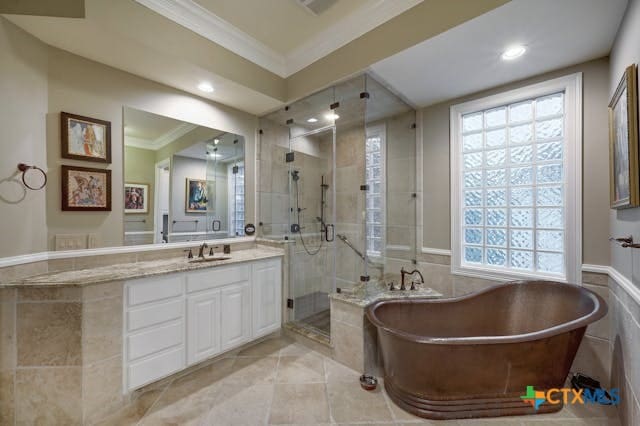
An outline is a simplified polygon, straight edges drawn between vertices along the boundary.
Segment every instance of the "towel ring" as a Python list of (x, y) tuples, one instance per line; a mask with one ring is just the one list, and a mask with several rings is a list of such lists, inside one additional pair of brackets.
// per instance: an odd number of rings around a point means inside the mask
[[(47, 182), (47, 175), (44, 170), (36, 166), (30, 166), (23, 163), (18, 164), (18, 168), (22, 173), (22, 181), (25, 186), (29, 189), (34, 190), (41, 190), (46, 186)], [(28, 184), (25, 177), (27, 173), (31, 168), (38, 171), (42, 174), (44, 181), (40, 187), (33, 187)]]

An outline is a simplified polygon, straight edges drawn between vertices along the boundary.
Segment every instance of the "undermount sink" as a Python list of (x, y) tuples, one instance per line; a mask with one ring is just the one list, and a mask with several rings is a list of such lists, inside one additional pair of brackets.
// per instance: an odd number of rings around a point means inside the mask
[(229, 256), (214, 256), (212, 257), (198, 258), (190, 260), (189, 259), (189, 263), (203, 263), (217, 261), (222, 261), (231, 259), (231, 257)]

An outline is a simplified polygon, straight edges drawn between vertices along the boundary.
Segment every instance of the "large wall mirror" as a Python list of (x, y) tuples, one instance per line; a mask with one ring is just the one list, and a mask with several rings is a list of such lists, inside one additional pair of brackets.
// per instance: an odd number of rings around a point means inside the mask
[(130, 108), (124, 108), (124, 243), (130, 245), (207, 240), (243, 236), (245, 221), (245, 192), (244, 169), (245, 144), (242, 136), (221, 131)]

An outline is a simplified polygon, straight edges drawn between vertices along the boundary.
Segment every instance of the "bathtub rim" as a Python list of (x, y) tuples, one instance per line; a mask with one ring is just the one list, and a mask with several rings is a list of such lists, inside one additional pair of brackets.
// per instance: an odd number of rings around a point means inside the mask
[[(396, 299), (385, 299), (374, 302), (364, 310), (369, 321), (379, 330), (383, 330), (395, 336), (411, 342), (444, 345), (473, 345), (518, 343), (539, 340), (552, 337), (584, 327), (603, 318), (608, 313), (608, 308), (604, 299), (594, 292), (580, 285), (544, 280), (519, 280), (495, 285), (482, 290), (456, 297), (435, 299), (430, 298)], [(594, 304), (593, 309), (587, 314), (570, 321), (551, 327), (528, 333), (503, 336), (477, 336), (455, 337), (438, 337), (420, 336), (387, 326), (375, 315), (375, 310), (379, 307), (386, 304), (405, 304), (418, 303), (429, 304), (458, 302), (476, 297), (482, 294), (497, 291), (509, 286), (529, 285), (533, 283), (568, 286), (587, 295)]]

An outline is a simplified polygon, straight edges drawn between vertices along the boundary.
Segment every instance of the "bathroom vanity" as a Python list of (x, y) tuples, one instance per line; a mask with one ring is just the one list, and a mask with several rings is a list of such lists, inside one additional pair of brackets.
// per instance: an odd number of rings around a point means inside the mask
[(128, 281), (124, 285), (124, 362), (123, 375), (125, 390), (130, 391), (169, 375), (279, 329), (281, 324), (281, 259), (268, 259), (258, 261)]
[(3, 359), (14, 360), (11, 372), (20, 388), (18, 403), (32, 407), (29, 416), (48, 424), (92, 424), (133, 403), (137, 397), (137, 389), (279, 330), (282, 318), (281, 299), (283, 250), (249, 242), (247, 249), (233, 250), (229, 259), (191, 262), (180, 254), (182, 249), (171, 249), (169, 258), (162, 251), (119, 254), (100, 257), (80, 256), (74, 259), (75, 270), (47, 273), (0, 284), (0, 303), (3, 330), (8, 333), (0, 348)]

